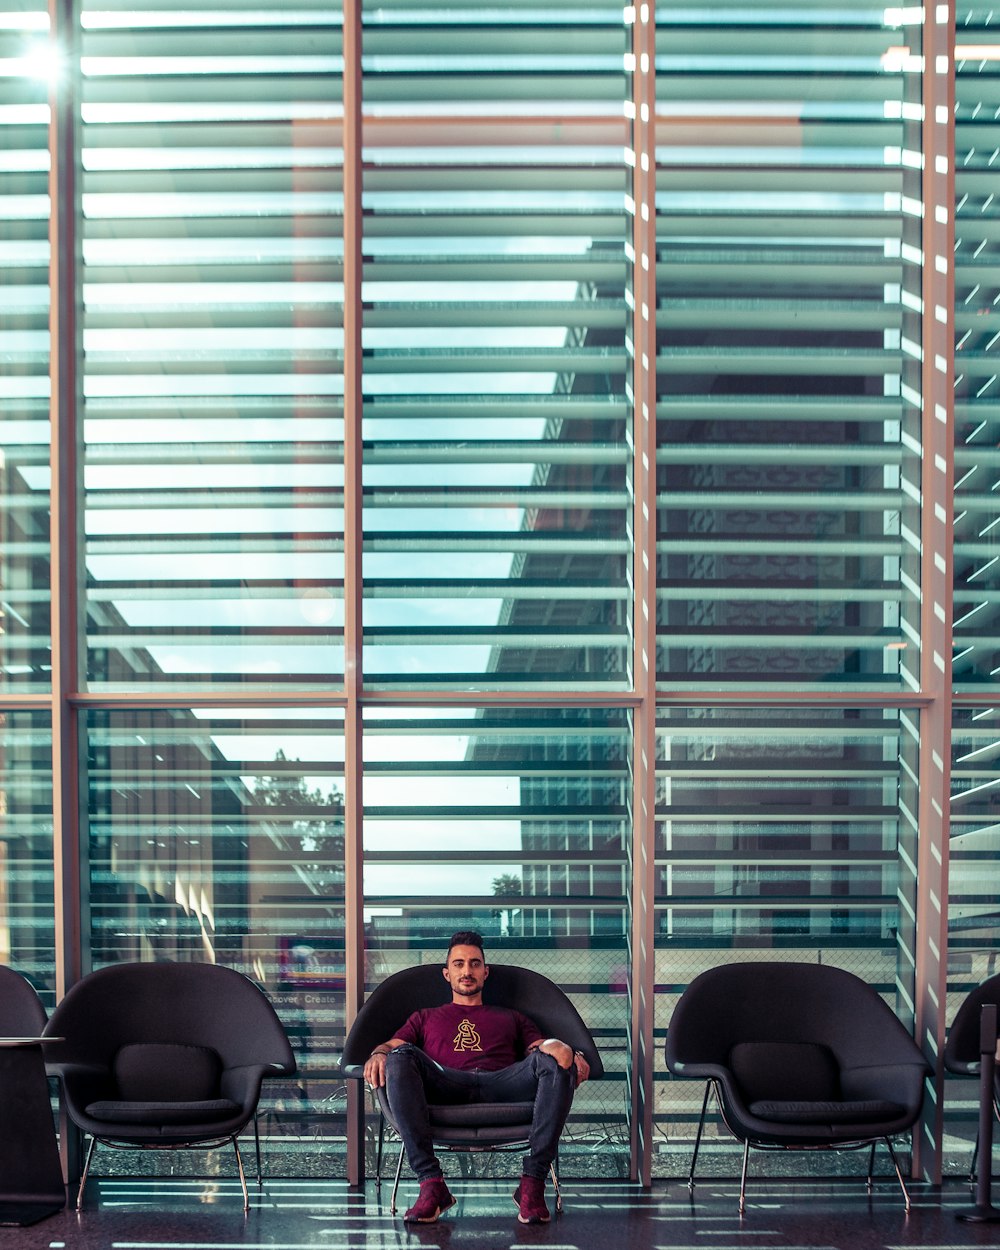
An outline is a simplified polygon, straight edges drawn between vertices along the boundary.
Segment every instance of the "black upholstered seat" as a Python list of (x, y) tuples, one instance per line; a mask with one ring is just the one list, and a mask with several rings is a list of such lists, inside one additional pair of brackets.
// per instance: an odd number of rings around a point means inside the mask
[[(955, 1075), (976, 1076), (980, 1074), (981, 1059), (980, 1042), (981, 1012), (984, 1004), (998, 1004), (998, 1020), (1000, 1020), (1000, 973), (989, 978), (969, 993), (960, 1006), (949, 1029), (943, 1056), (945, 1069)], [(1000, 1070), (995, 1070), (993, 1089), (993, 1106), (995, 1115), (1000, 1119)], [(974, 1177), (979, 1148), (978, 1133), (970, 1167), (970, 1179)]]
[[(451, 1002), (451, 988), (442, 976), (441, 964), (424, 964), (395, 973), (373, 991), (359, 1013), (346, 1039), (341, 1065), (345, 1076), (361, 1080), (366, 1059), (375, 1047), (392, 1037), (413, 1011)], [(589, 1029), (564, 991), (543, 974), (511, 965), (491, 964), (483, 1001), (516, 1008), (531, 1018), (546, 1036), (556, 1036), (584, 1054), (590, 1066), (590, 1080), (603, 1076), (603, 1064)], [(446, 1150), (486, 1150), (522, 1147), (527, 1144), (534, 1104), (529, 1103), (491, 1103), (428, 1107), (435, 1145)], [(395, 1128), (384, 1088), (378, 1091), (380, 1114), (376, 1183), (380, 1184), (385, 1125)], [(390, 1205), (393, 1212), (404, 1155), (400, 1148)], [(553, 1168), (557, 1210), (562, 1208), (557, 1177)]]
[[(295, 1062), (286, 1033), (271, 1004), (254, 982), (233, 969), (206, 963), (128, 963), (101, 968), (78, 981), (54, 1010), (45, 1031), (54, 1038), (45, 1052), (50, 1070), (61, 1077), (66, 1109), (73, 1122), (92, 1138), (76, 1201), (80, 1207), (95, 1143), (143, 1148), (172, 1148), (233, 1143), (246, 1208), (249, 1200), (237, 1137), (255, 1115), (264, 1077), (295, 1072)], [(260, 1181), (259, 1140), (255, 1134), (258, 1176)]]
[(745, 1145), (739, 1207), (743, 1210), (749, 1147), (784, 1149), (844, 1149), (870, 1145), (869, 1184), (875, 1143), (886, 1142), (909, 1209), (909, 1198), (890, 1138), (909, 1129), (919, 1115), (929, 1066), (912, 1038), (878, 993), (861, 978), (832, 966), (792, 962), (740, 962), (717, 967), (698, 976), (682, 994), (668, 1027), (665, 1059), (671, 1074), (707, 1080), (689, 1178), (692, 1186), (709, 1094), (714, 1087), (725, 1125)]

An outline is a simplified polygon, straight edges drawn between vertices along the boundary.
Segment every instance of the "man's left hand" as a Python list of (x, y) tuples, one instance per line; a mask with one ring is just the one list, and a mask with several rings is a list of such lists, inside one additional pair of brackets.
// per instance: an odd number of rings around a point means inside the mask
[(576, 1084), (579, 1085), (589, 1077), (590, 1066), (585, 1057), (579, 1052), (574, 1053), (569, 1045), (556, 1038), (549, 1038), (539, 1043), (537, 1049), (552, 1056), (562, 1068), (567, 1069), (574, 1065), (576, 1070)]

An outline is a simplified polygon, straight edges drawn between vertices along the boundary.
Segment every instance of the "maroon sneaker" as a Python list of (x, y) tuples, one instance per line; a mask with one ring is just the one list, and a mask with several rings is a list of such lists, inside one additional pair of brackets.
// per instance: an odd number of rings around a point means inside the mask
[(404, 1222), (431, 1223), (436, 1222), (440, 1214), (456, 1203), (442, 1177), (433, 1177), (421, 1181), (418, 1199), (413, 1206), (404, 1213)]
[(545, 1180), (523, 1175), (512, 1197), (519, 1207), (518, 1222), (524, 1224), (546, 1223), (550, 1221), (550, 1214), (544, 1199)]

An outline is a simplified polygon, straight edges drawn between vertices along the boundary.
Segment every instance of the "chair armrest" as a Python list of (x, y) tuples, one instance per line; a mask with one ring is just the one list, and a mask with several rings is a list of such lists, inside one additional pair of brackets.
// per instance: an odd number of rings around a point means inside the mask
[(255, 1107), (260, 1097), (263, 1079), (285, 1074), (282, 1065), (266, 1064), (253, 1064), (232, 1067), (224, 1069), (220, 1078), (221, 1095), (247, 1109)]
[(668, 1055), (667, 1064), (669, 1071), (675, 1076), (684, 1078), (703, 1079), (715, 1079), (732, 1085), (732, 1074), (729, 1068), (724, 1064), (704, 1061), (692, 1062)]
[(973, 1060), (963, 1060), (955, 1058), (949, 1058), (946, 1053), (945, 1060), (945, 1066), (946, 1070), (956, 1075), (979, 1076), (981, 1069), (980, 1059)]
[(922, 1101), (924, 1080), (931, 1070), (926, 1063), (917, 1062), (908, 1064), (876, 1065), (841, 1070), (841, 1089), (844, 1097), (852, 1099), (887, 1099), (911, 1109), (919, 1109)]
[(110, 1069), (103, 1065), (67, 1063), (53, 1064), (47, 1070), (47, 1075), (58, 1077), (69, 1106), (83, 1108), (93, 1102), (114, 1097), (116, 1090), (115, 1082)]

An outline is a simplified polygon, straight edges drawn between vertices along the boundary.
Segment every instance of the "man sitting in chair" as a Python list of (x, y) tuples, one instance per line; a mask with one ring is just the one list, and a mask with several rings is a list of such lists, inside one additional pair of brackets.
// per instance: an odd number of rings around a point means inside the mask
[(373, 1089), (385, 1085), (388, 1101), (400, 1132), (408, 1162), (421, 1183), (418, 1200), (403, 1216), (409, 1222), (432, 1223), (455, 1202), (444, 1180), (441, 1165), (434, 1152), (427, 1103), (534, 1102), (528, 1154), (524, 1157), (520, 1182), (513, 1195), (521, 1224), (546, 1223), (550, 1217), (544, 1198), (544, 1186), (577, 1085), (587, 1079), (590, 1069), (584, 1055), (557, 1038), (543, 1038), (535, 1024), (519, 1011), (483, 1003), (483, 989), (489, 974), (480, 933), (462, 930), (452, 936), (442, 974), (452, 989), (452, 1003), (414, 1012), (394, 1036), (374, 1049), (364, 1066), (364, 1078)]

